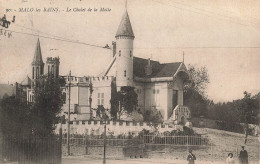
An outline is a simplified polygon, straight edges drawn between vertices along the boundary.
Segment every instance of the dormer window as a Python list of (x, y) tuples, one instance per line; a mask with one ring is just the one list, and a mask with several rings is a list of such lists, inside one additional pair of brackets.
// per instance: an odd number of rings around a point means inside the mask
[(119, 56), (121, 56), (121, 50), (119, 50)]

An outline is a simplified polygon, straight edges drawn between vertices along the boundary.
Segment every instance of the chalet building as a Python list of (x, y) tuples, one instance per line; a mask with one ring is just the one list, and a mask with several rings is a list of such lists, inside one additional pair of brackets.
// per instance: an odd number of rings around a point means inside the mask
[[(140, 58), (135, 56), (133, 44), (135, 37), (129, 17), (128, 12), (125, 11), (118, 28), (115, 37), (116, 41), (112, 43), (112, 59), (102, 75), (94, 77), (87, 76), (81, 77), (69, 76), (63, 76), (66, 81), (66, 87), (63, 88), (63, 93), (66, 100), (64, 102), (62, 115), (66, 115), (69, 108), (69, 99), (68, 84), (71, 84), (70, 100), (71, 120), (76, 120), (80, 121), (85, 120), (89, 120), (95, 117), (95, 110), (99, 104), (110, 110), (111, 106), (110, 102), (111, 96), (111, 82), (115, 79), (118, 92), (122, 86), (133, 86), (138, 96), (138, 108), (141, 111), (150, 110), (154, 108), (159, 111), (166, 122), (172, 122), (176, 124), (186, 124), (191, 116), (188, 108), (183, 105), (183, 86), (185, 81), (189, 80), (189, 76), (185, 65), (183, 62), (161, 63), (153, 60)], [(33, 102), (33, 87), (35, 84), (35, 80), (45, 73), (58, 77), (59, 75), (59, 58), (47, 58), (46, 64), (43, 63), (40, 44), (40, 40), (38, 39), (32, 65), (32, 78), (27, 77), (24, 83), (28, 84), (27, 95), (27, 101)]]

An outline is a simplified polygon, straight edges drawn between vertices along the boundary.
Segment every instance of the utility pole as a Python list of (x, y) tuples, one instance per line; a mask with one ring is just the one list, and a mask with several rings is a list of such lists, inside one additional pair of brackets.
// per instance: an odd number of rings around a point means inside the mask
[[(104, 120), (104, 147), (103, 160), (103, 164), (106, 164), (106, 117)], [(104, 111), (104, 113), (105, 113), (105, 112)]]
[(71, 89), (71, 71), (70, 69), (69, 75), (68, 79), (69, 77), (68, 91), (69, 89), (68, 102), (69, 100), (68, 105), (68, 112), (67, 127), (67, 154), (69, 157), (70, 153), (70, 103), (71, 97), (70, 99)]

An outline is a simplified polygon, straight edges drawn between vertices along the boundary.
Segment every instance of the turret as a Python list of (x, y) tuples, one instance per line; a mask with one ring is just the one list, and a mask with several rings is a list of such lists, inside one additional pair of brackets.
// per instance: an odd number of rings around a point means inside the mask
[(132, 28), (128, 14), (127, 10), (122, 18), (115, 37), (116, 39), (116, 76), (117, 86), (121, 87), (122, 86), (132, 86), (133, 84), (133, 41), (135, 37)]
[(38, 79), (42, 74), (43, 76), (44, 70), (44, 64), (42, 59), (42, 55), (41, 51), (40, 42), (39, 37), (37, 42), (35, 51), (33, 60), (32, 65), (32, 79), (31, 77), (32, 84), (32, 88), (35, 84), (36, 79)]

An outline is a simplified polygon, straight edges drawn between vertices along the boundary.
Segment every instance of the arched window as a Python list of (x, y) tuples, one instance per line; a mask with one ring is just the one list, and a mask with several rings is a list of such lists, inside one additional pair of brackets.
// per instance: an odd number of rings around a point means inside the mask
[(119, 56), (121, 56), (121, 50), (119, 50)]
[(126, 69), (124, 72), (124, 77), (126, 77)]
[(38, 79), (39, 75), (39, 67), (36, 67), (36, 79)]
[(34, 80), (35, 73), (34, 75), (35, 71), (33, 66), (32, 77)]
[(54, 75), (54, 65), (52, 65), (51, 70), (51, 74)]
[(132, 57), (132, 51), (130, 51), (130, 57)]

